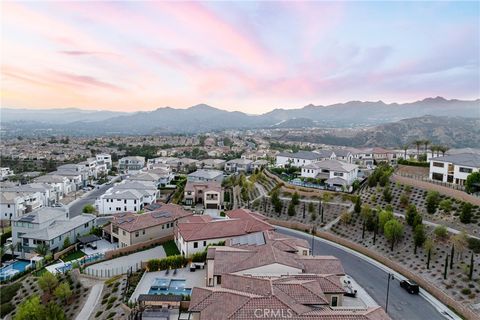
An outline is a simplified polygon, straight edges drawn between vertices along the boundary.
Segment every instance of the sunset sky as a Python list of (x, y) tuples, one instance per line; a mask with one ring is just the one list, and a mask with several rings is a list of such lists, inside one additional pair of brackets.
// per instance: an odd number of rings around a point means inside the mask
[(262, 113), (275, 108), (297, 108), (312, 103), (316, 105), (359, 100), (394, 102), (412, 101), (434, 96), (463, 99), (479, 98), (480, 78), (480, 6), (479, 2), (355, 2), (130, 2), (2, 2), (1, 83), (1, 107), (32, 108), (59, 108), (72, 107), (126, 111), (150, 110), (166, 106), (185, 108), (202, 102), (226, 110), (237, 110), (249, 113)]

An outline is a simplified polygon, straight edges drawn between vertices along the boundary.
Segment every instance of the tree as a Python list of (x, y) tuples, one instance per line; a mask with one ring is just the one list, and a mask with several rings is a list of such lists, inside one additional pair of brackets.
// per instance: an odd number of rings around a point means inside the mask
[(391, 191), (389, 187), (385, 187), (384, 191), (383, 192), (383, 198), (386, 202), (390, 203), (393, 197), (392, 198), (392, 194)]
[(33, 295), (22, 302), (19, 306), (15, 315), (14, 320), (41, 320), (43, 312), (43, 306), (40, 301), (39, 295)]
[(315, 209), (314, 210), (314, 205), (311, 201), (308, 206), (308, 209), (309, 213), (313, 213)]
[(340, 221), (344, 224), (346, 225), (351, 223), (352, 215), (347, 211), (346, 211), (342, 213), (340, 217)]
[(393, 212), (386, 210), (381, 210), (379, 213), (379, 226), (378, 226), (380, 230), (384, 230), (385, 225), (386, 223), (394, 218)]
[(83, 209), (83, 213), (94, 213), (95, 211), (95, 207), (92, 205), (90, 204), (88, 204), (84, 206)]
[(449, 199), (445, 199), (441, 201), (440, 200), (439, 207), (444, 213), (449, 214), (452, 209), (452, 201)]
[(429, 214), (433, 214), (435, 213), (439, 203), (440, 195), (437, 191), (430, 191), (427, 193), (426, 202), (426, 207), (427, 211)]
[(290, 202), (289, 206), (288, 207), (287, 214), (290, 216), (294, 216), (296, 214), (295, 207), (293, 203), (294, 202)]
[(399, 200), (402, 207), (404, 207), (408, 206), (409, 200), (409, 199), (408, 195), (404, 193), (404, 194), (401, 195)]
[(44, 243), (40, 243), (39, 245), (38, 243), (34, 250), (35, 252), (41, 256), (45, 256), (47, 255), (49, 251), (49, 247), (48, 245)]
[(423, 144), (423, 140), (418, 140), (414, 141), (415, 146), (416, 144), (417, 150), (417, 159), (419, 155), (419, 150), (421, 145)]
[(361, 212), (362, 208), (362, 204), (361, 197), (359, 196), (357, 196), (355, 201), (354, 212), (358, 214), (359, 213)]
[(446, 238), (448, 234), (447, 228), (444, 226), (440, 225), (436, 227), (435, 226), (434, 233), (437, 238), (442, 240)]
[(403, 145), (402, 144), (402, 148), (404, 151), (404, 159), (407, 160), (407, 151), (410, 146), (410, 145), (411, 144), (407, 143)]
[(417, 213), (418, 215), (416, 206), (412, 204), (408, 206), (406, 211), (405, 218), (406, 221), (408, 225), (413, 226), (416, 214), (417, 216)]
[(299, 198), (300, 198), (298, 193), (296, 192), (292, 195), (291, 202), (294, 205), (298, 205), (300, 201), (299, 202)]
[(427, 153), (427, 149), (429, 144), (430, 144), (430, 141), (428, 140), (424, 140), (423, 142), (424, 146), (424, 150), (425, 154)]
[(461, 232), (451, 237), (451, 241), (455, 248), (457, 253), (457, 260), (459, 260), (463, 258), (463, 254), (465, 250), (468, 246), (468, 237), (465, 231), (461, 231)]
[(49, 272), (46, 272), (38, 278), (38, 284), (42, 291), (49, 293), (49, 294), (53, 292), (53, 290), (57, 287), (58, 283), (58, 280), (55, 275), (54, 275)]
[(464, 203), (462, 207), (462, 210), (459, 217), (461, 222), (467, 224), (471, 223), (472, 217), (473, 217), (472, 210), (473, 207), (471, 203)]
[(421, 214), (419, 213), (417, 213), (414, 218), (412, 227), (415, 228), (417, 226), (422, 224), (423, 222), (423, 218)]
[(71, 244), (69, 237), (67, 236), (64, 241), (63, 243), (63, 247), (64, 249), (70, 246)]
[(68, 300), (72, 295), (72, 290), (71, 292), (70, 286), (68, 282), (63, 282), (55, 289), (54, 293), (57, 298), (64, 301), (65, 304), (67, 304)]
[(44, 310), (45, 320), (67, 320), (67, 318), (62, 308), (57, 304), (53, 302), (51, 302), (46, 305)]
[(399, 221), (395, 219), (392, 219), (386, 223), (384, 227), (384, 233), (386, 238), (390, 241), (391, 245), (391, 251), (393, 251), (394, 245), (402, 238), (404, 230), (403, 231), (403, 226)]
[(468, 175), (465, 184), (465, 191), (468, 193), (472, 193), (480, 189), (480, 171), (478, 172), (474, 172)]
[(414, 245), (414, 254), (418, 253), (417, 252), (417, 247), (420, 247), (425, 243), (426, 239), (426, 235), (424, 227), (422, 224), (415, 226), (413, 237)]
[(276, 213), (280, 213), (282, 208), (282, 203), (279, 197), (279, 190), (277, 189), (278, 190), (274, 190), (271, 195), (271, 202), (274, 207), (274, 209)]
[(379, 180), (379, 184), (381, 187), (385, 187), (389, 182), (389, 174), (386, 172), (385, 172), (380, 176)]

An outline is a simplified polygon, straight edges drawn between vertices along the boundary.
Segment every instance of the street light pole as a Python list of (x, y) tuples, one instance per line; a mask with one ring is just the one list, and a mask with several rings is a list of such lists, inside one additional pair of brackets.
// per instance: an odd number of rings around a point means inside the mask
[(316, 232), (316, 226), (313, 226), (312, 229), (312, 256), (314, 256), (314, 243), (315, 243), (314, 239)]
[(390, 280), (394, 280), (394, 275), (390, 273), (388, 273), (387, 289), (386, 302), (385, 312), (388, 313), (388, 308), (389, 296), (389, 292)]

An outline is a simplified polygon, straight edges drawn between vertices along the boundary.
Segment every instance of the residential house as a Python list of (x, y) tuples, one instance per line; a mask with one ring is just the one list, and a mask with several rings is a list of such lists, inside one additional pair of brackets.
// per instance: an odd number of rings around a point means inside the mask
[(298, 167), (310, 164), (314, 162), (317, 162), (323, 159), (329, 158), (334, 155), (333, 153), (327, 154), (327, 152), (322, 152), (322, 154), (317, 152), (305, 151), (300, 151), (295, 153), (283, 152), (276, 155), (276, 167), (284, 167), (287, 165), (295, 166)]
[(333, 187), (344, 188), (348, 189), (357, 178), (358, 174), (358, 166), (354, 164), (347, 163), (336, 160), (322, 160), (324, 161), (315, 162), (301, 167), (301, 176), (307, 178), (311, 178), (324, 180), (326, 184)]
[(220, 170), (224, 170), (225, 165), (226, 161), (222, 159), (218, 159), (212, 158), (213, 159), (208, 159), (200, 160), (199, 162), (199, 166), (203, 169), (209, 169)]
[(198, 204), (202, 204), (205, 209), (223, 209), (223, 193), (222, 189), (221, 182), (215, 181), (201, 181), (197, 182), (187, 181), (184, 190), (184, 204), (192, 207)]
[(156, 184), (154, 182), (144, 181), (133, 181), (125, 180), (109, 189), (96, 200), (95, 204), (98, 212), (102, 215), (106, 215), (121, 212), (137, 212), (143, 210), (145, 205), (155, 203), (159, 195), (159, 191)]
[[(226, 241), (225, 246), (212, 246), (207, 249), (207, 272), (206, 287), (194, 287), (189, 305), (190, 319), (207, 319), (212, 320), (235, 319), (276, 319), (281, 318), (306, 319), (389, 320), (388, 315), (379, 307), (363, 307), (344, 299), (344, 295), (347, 291), (344, 286), (345, 274), (342, 264), (335, 256), (305, 256), (300, 253), (306, 246), (308, 251), (308, 242), (279, 235), (271, 231), (240, 236)], [(301, 247), (300, 251), (295, 249)]]
[(14, 175), (13, 169), (12, 171), (9, 167), (1, 167), (0, 170), (0, 181), (5, 181), (3, 180), (9, 179), (7, 178)]
[(17, 217), (13, 219), (12, 228), (12, 239), (14, 244), (20, 243), (23, 251), (27, 252), (31, 252), (40, 244), (46, 244), (50, 250), (54, 252), (63, 249), (65, 239), (68, 238), (70, 243), (75, 243), (78, 237), (90, 232), (95, 225), (96, 216), (88, 214), (82, 214), (70, 219), (67, 210), (63, 208), (42, 207), (23, 216)]
[(200, 162), (198, 160), (186, 158), (175, 158), (177, 159), (167, 161), (167, 164), (171, 166), (173, 172), (179, 172), (188, 173), (196, 170), (198, 162)]
[(334, 149), (333, 152), (335, 155), (335, 159), (346, 163), (353, 163), (354, 157), (352, 153), (347, 149)]
[(44, 200), (42, 198), (43, 196), (41, 192), (33, 190), (28, 191), (14, 188), (13, 191), (9, 191), (2, 189), (0, 193), (0, 220), (10, 220), (17, 217), (21, 216), (43, 206), (44, 206)]
[(108, 228), (108, 235), (112, 243), (118, 243), (120, 248), (151, 240), (173, 235), (174, 233), (174, 223), (179, 219), (193, 214), (185, 210), (180, 206), (172, 204), (157, 204), (160, 206), (155, 210), (140, 214), (129, 212), (118, 214), (114, 216)]
[(234, 160), (227, 161), (225, 165), (225, 171), (231, 173), (242, 173), (240, 172), (248, 173), (252, 172), (253, 166), (253, 162), (252, 160), (244, 159), (232, 159)]
[(480, 154), (472, 153), (461, 153), (457, 154), (454, 154), (431, 158), (430, 161), (429, 178), (433, 180), (451, 183), (463, 186), (469, 174), (480, 171)]
[(105, 164), (108, 170), (109, 170), (112, 168), (113, 164), (112, 159), (110, 154), (101, 153), (96, 155), (96, 160), (97, 164), (101, 165)]
[(268, 165), (268, 161), (264, 159), (257, 159), (259, 160), (255, 160), (252, 165), (252, 169), (254, 170), (258, 169), (259, 170), (266, 168)]
[(70, 181), (68, 177), (64, 176), (54, 175), (44, 175), (38, 177), (34, 179), (34, 182), (39, 183), (47, 184), (51, 186), (57, 197), (56, 202), (63, 198), (63, 196), (75, 190), (76, 190), (76, 185)]
[(145, 157), (137, 156), (127, 156), (127, 157), (120, 158), (118, 163), (119, 170), (120, 172), (129, 173), (133, 172), (138, 171), (145, 167)]
[(223, 181), (224, 175), (222, 171), (216, 170), (210, 170), (200, 169), (187, 175), (187, 181), (194, 182), (205, 182), (214, 181), (222, 183), (221, 182)]
[(261, 231), (272, 230), (275, 228), (264, 220), (266, 219), (260, 214), (254, 213), (246, 209), (238, 209), (233, 211), (227, 212), (228, 219), (214, 219), (210, 216), (206, 215), (188, 217), (178, 222), (175, 232), (175, 241), (182, 255), (189, 256), (197, 252), (200, 252), (206, 249), (208, 245), (215, 244), (233, 237)]

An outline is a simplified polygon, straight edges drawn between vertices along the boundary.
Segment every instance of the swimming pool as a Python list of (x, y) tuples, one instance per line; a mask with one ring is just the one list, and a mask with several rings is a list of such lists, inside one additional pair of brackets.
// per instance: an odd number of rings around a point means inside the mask
[(30, 261), (18, 260), (10, 264), (5, 266), (0, 269), (0, 281), (2, 281), (6, 280), (10, 278), (16, 274), (25, 271), (30, 265)]
[(192, 288), (185, 288), (186, 283), (186, 279), (174, 279), (160, 278), (156, 278), (149, 291), (149, 294), (163, 294), (186, 295), (191, 295)]

